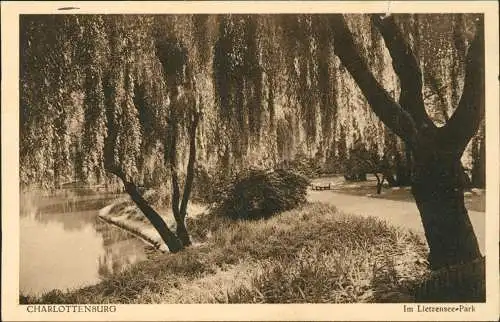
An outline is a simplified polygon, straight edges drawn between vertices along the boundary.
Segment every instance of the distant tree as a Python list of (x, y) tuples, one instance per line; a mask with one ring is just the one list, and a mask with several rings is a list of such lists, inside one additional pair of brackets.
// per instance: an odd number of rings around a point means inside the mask
[(350, 150), (349, 156), (346, 162), (347, 164), (347, 171), (345, 175), (346, 180), (357, 181), (362, 181), (366, 180), (366, 174), (373, 174), (377, 180), (377, 184), (376, 188), (377, 194), (380, 194), (382, 190), (383, 184), (386, 180), (391, 185), (395, 185), (395, 181), (393, 175), (394, 170), (394, 165), (386, 154), (380, 156), (375, 145), (371, 144), (368, 148), (358, 139)]
[(382, 35), (393, 61), (393, 68), (400, 80), (401, 92), (398, 103), (393, 99), (375, 78), (364, 60), (342, 15), (333, 15), (331, 21), (333, 26), (334, 48), (335, 52), (356, 82), (373, 110), (382, 121), (387, 126), (403, 140), (413, 156), (412, 171), (412, 191), (420, 212), (427, 240), (430, 250), (429, 261), (433, 269), (470, 261), (481, 256), (477, 240), (464, 203), (461, 156), (470, 139), (475, 135), (484, 113), (484, 29), (482, 19), (477, 20), (475, 36), (469, 47), (466, 59), (466, 71), (462, 96), (454, 113), (443, 127), (437, 127), (431, 120), (426, 112), (422, 94), (422, 73), (411, 48), (402, 35), (392, 15), (384, 19), (379, 15), (372, 15), (371, 20)]
[(346, 180), (353, 181), (366, 181), (366, 177), (367, 173), (372, 173), (373, 164), (369, 158), (369, 153), (365, 145), (358, 136), (354, 140), (353, 146), (349, 150), (349, 155), (346, 161), (345, 173), (344, 176)]

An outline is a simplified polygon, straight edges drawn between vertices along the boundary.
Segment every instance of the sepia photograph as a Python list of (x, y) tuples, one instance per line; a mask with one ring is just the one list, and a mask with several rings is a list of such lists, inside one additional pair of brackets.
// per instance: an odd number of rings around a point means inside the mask
[[(60, 5), (50, 13), (20, 13), (16, 16), (17, 72), (18, 100), (6, 107), (2, 101), (2, 118), (10, 114), (18, 127), (13, 154), (2, 155), (17, 162), (17, 168), (1, 167), (16, 179), (8, 184), (18, 198), (7, 216), (15, 218), (15, 225), (5, 224), (6, 208), (2, 208), (3, 249), (10, 239), (15, 239), (16, 271), (7, 295), (20, 311), (34, 319), (37, 313), (94, 314), (117, 314), (123, 304), (177, 304), (398, 304), (398, 312), (409, 314), (405, 319), (419, 319), (419, 314), (453, 312), (473, 321), (481, 305), (492, 304), (498, 313), (498, 267), (498, 159), (486, 162), (488, 156), (498, 156), (498, 132), (498, 52), (486, 56), (487, 40), (485, 10), (457, 12), (250, 12), (78, 13), (79, 2), (75, 7)], [(486, 87), (487, 59), (493, 59), (493, 96), (496, 100), (489, 104)], [(487, 252), (487, 240), (493, 241), (493, 251)], [(497, 268), (486, 273), (488, 264)], [(495, 115), (486, 119), (489, 108)]]

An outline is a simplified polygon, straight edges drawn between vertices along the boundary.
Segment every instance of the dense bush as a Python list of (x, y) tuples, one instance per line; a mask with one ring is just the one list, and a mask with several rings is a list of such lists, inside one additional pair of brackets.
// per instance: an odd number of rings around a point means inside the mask
[(304, 176), (287, 170), (278, 169), (273, 171), (255, 170), (249, 170), (241, 172), (230, 179), (228, 183), (219, 188), (219, 199), (215, 203), (215, 209), (217, 213), (235, 219), (250, 219), (267, 218), (279, 212), (291, 209), (306, 202), (307, 187), (310, 181)]

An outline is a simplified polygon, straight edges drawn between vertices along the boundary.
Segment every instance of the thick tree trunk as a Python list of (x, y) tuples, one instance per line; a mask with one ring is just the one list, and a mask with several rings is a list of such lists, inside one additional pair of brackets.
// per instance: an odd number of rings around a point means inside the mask
[(184, 247), (191, 245), (191, 243), (185, 222), (185, 215), (181, 214), (180, 209), (181, 199), (177, 161), (178, 136), (179, 132), (178, 126), (179, 120), (177, 114), (178, 113), (177, 108), (177, 97), (172, 94), (171, 99), (173, 103), (171, 107), (169, 118), (169, 126), (168, 148), (166, 151), (166, 155), (165, 159), (168, 163), (170, 170), (172, 192), (171, 197), (171, 205), (172, 213), (176, 223), (176, 234), (182, 245)]
[(415, 159), (412, 188), (412, 192), (419, 210), (430, 250), (429, 259), (432, 269), (438, 269), (442, 267), (463, 263), (471, 261), (481, 256), (477, 240), (466, 209), (464, 203), (462, 179), (462, 167), (458, 156), (451, 156), (445, 152), (437, 152), (429, 153), (427, 148), (423, 157), (416, 155)]

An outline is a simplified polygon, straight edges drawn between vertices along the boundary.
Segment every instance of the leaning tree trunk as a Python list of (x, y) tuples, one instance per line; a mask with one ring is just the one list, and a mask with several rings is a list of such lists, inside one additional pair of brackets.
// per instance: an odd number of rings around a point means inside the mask
[(354, 79), (366, 98), (372, 109), (385, 125), (401, 138), (413, 155), (412, 189), (421, 217), (430, 251), (429, 260), (431, 267), (435, 269), (472, 260), (481, 256), (477, 240), (464, 203), (460, 158), (467, 144), (475, 133), (484, 114), (484, 31), (481, 21), (477, 25), (476, 36), (468, 51), (466, 62), (466, 73), (462, 97), (456, 110), (445, 126), (438, 129), (426, 112), (422, 94), (422, 73), (412, 50), (400, 32), (392, 16), (382, 19), (380, 15), (372, 15), (372, 21), (382, 35), (393, 61), (393, 68), (400, 81), (401, 91), (398, 103), (393, 99), (374, 77), (355, 44), (353, 37), (342, 15), (332, 15), (334, 51)]
[(148, 204), (144, 199), (139, 193), (135, 185), (124, 181), (125, 190), (130, 196), (135, 203), (149, 221), (158, 232), (165, 243), (171, 252), (174, 253), (179, 251), (183, 248), (182, 239), (179, 243), (180, 238), (176, 237), (170, 230), (160, 215), (151, 207)]
[(183, 246), (177, 237), (168, 227), (161, 216), (152, 208), (139, 192), (135, 184), (126, 178), (126, 176), (121, 169), (110, 166), (106, 169), (120, 178), (124, 184), (125, 190), (129, 195), (133, 201), (157, 231), (167, 246), (171, 253), (175, 253), (182, 250)]

